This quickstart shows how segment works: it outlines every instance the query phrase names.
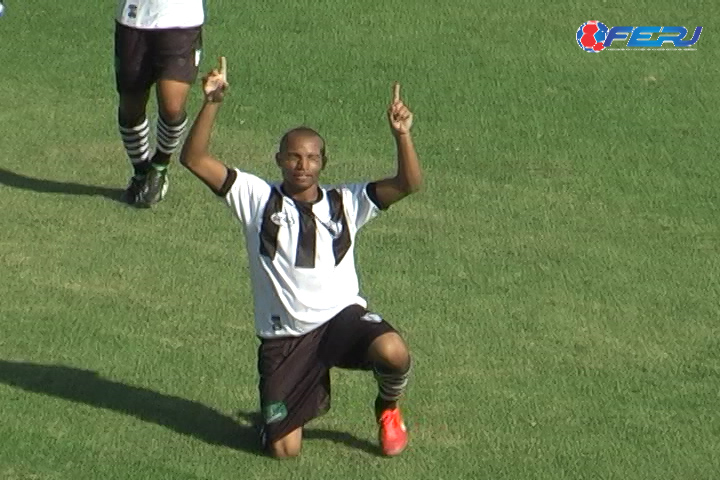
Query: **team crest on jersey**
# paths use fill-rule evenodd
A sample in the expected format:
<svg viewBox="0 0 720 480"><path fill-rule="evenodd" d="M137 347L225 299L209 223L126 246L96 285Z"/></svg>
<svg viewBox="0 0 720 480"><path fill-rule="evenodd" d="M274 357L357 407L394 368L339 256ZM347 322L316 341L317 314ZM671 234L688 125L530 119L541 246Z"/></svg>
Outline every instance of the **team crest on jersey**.
<svg viewBox="0 0 720 480"><path fill-rule="evenodd" d="M280 226L287 225L291 225L294 223L294 219L285 212L283 211L273 213L270 217L270 220L276 225Z"/></svg>
<svg viewBox="0 0 720 480"><path fill-rule="evenodd" d="M341 221L331 222L324 224L333 239L338 239L342 235L343 229L343 225Z"/></svg>

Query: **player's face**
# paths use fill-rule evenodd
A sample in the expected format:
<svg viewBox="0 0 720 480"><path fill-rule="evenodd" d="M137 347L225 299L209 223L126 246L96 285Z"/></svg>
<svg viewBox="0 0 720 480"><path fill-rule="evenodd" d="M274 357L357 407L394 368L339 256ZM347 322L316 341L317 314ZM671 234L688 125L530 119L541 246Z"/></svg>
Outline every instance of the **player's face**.
<svg viewBox="0 0 720 480"><path fill-rule="evenodd" d="M284 183L289 187L296 191L303 191L318 184L319 175L323 166L322 151L322 140L316 136L310 135L293 135L288 138L286 151L282 151L277 154L276 160L282 172Z"/></svg>

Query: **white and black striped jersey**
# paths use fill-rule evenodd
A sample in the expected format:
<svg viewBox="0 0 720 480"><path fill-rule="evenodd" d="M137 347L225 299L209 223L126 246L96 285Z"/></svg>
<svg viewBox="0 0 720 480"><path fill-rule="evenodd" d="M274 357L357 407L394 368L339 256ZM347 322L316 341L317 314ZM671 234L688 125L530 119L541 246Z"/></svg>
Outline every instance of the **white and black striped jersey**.
<svg viewBox="0 0 720 480"><path fill-rule="evenodd" d="M185 28L201 26L204 21L204 13L203 0L119 0L116 19L119 23L133 28L146 29Z"/></svg>
<svg viewBox="0 0 720 480"><path fill-rule="evenodd" d="M263 338L304 335L326 322L347 306L353 304L368 305L359 294L359 284L354 261L354 243L357 230L378 214L379 210L373 183L351 184L335 187L321 187L317 201L313 203L298 202L284 194L279 184L271 184L253 175L236 170L228 170L227 180L220 192L236 217L243 224L253 290L256 334Z"/></svg>

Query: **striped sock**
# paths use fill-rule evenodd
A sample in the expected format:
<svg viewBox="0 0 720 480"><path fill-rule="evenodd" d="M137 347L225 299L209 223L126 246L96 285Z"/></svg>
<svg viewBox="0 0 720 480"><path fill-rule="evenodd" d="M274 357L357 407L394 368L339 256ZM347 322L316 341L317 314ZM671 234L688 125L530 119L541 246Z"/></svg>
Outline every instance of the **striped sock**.
<svg viewBox="0 0 720 480"><path fill-rule="evenodd" d="M386 370L376 366L374 369L374 375L379 387L379 398L387 402L397 402L403 394L407 386L411 368L409 367L403 372Z"/></svg>
<svg viewBox="0 0 720 480"><path fill-rule="evenodd" d="M167 165L171 156L176 150L180 144L181 138L187 125L187 116L185 114L180 121L170 124L163 120L162 116L158 116L157 127L157 151L163 155L157 155L153 162L162 165Z"/></svg>
<svg viewBox="0 0 720 480"><path fill-rule="evenodd" d="M145 117L139 124L134 126L126 126L119 122L119 130L125 150L132 165L136 176L140 176L146 174L150 165L149 160L149 124L147 119Z"/></svg>

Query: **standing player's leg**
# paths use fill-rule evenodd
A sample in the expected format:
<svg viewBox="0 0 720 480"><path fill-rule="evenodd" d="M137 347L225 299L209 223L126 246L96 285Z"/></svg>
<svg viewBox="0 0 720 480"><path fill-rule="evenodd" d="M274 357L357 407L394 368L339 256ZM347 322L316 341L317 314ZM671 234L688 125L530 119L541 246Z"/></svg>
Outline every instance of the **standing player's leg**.
<svg viewBox="0 0 720 480"><path fill-rule="evenodd" d="M141 198L141 206L151 206L164 198L168 188L167 171L172 154L176 151L187 126L186 103L191 86L197 78L201 44L201 27L160 30L154 33L153 54L157 78L156 89L158 109L157 128L157 147L151 161L151 167Z"/></svg>
<svg viewBox="0 0 720 480"><path fill-rule="evenodd" d="M181 138L187 126L186 102L191 87L190 83L174 80L162 79L157 82L156 88L158 107L157 134L157 148L152 160L153 166L167 166L172 155L180 145Z"/></svg>
<svg viewBox="0 0 720 480"><path fill-rule="evenodd" d="M146 107L152 83L152 65L148 56L147 32L117 23L115 33L115 62L116 86L119 97L117 120L120 134L129 160L133 168L133 174L124 195L124 200L131 204L135 204L139 195L150 167L149 140L149 125L146 115Z"/></svg>

